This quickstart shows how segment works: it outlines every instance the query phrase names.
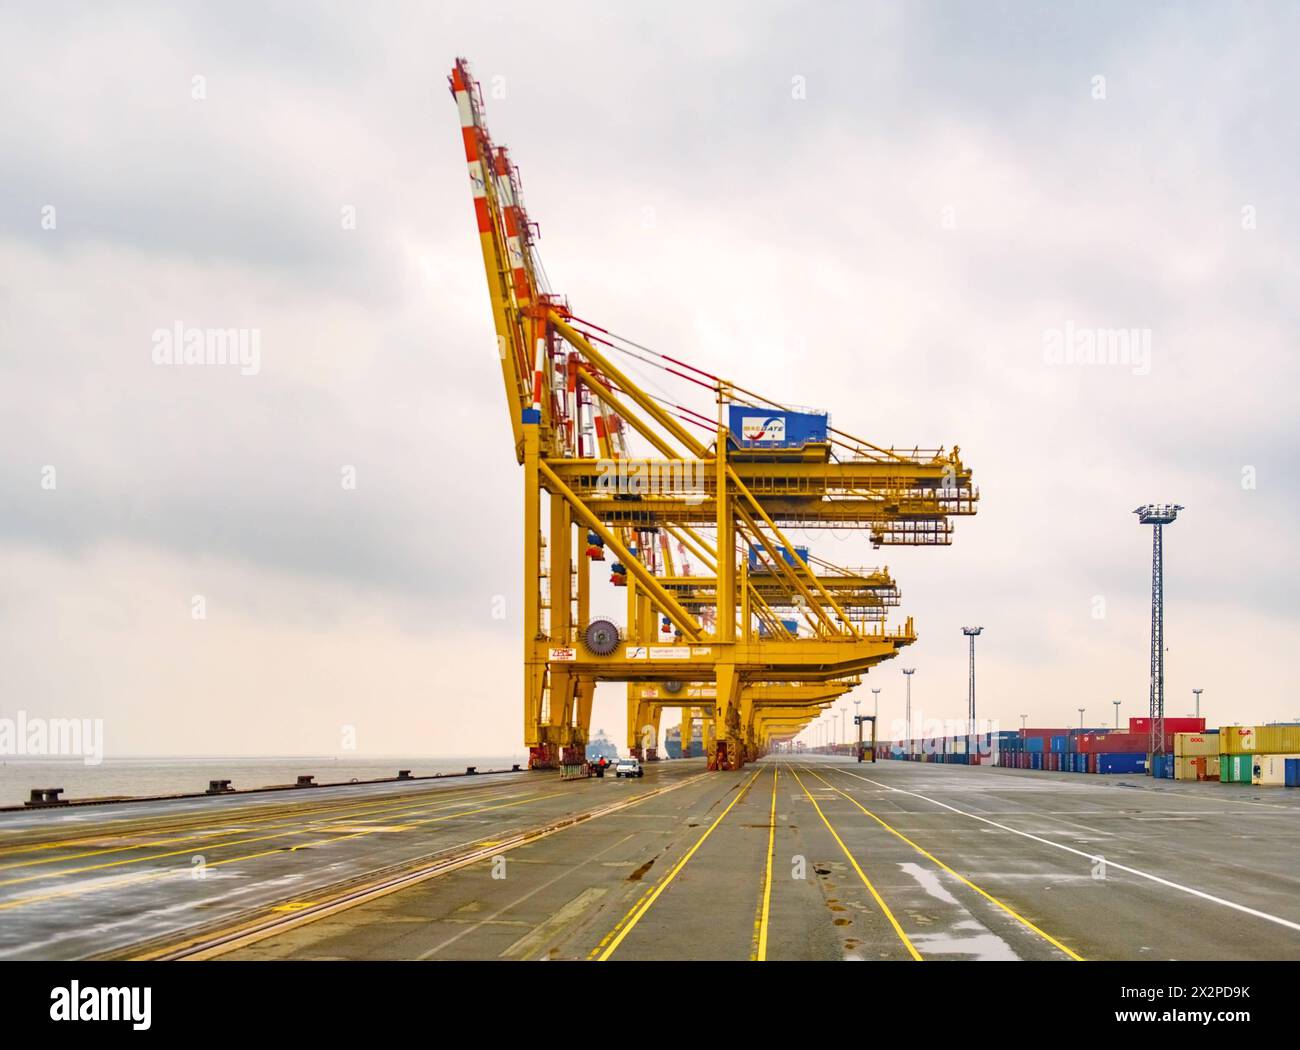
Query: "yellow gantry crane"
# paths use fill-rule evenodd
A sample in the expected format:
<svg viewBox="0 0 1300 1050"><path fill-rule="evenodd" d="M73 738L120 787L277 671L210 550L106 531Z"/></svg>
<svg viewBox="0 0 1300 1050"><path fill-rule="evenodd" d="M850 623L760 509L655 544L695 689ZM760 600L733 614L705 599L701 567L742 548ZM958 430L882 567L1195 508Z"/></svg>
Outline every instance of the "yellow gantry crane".
<svg viewBox="0 0 1300 1050"><path fill-rule="evenodd" d="M457 59L449 80L460 120L517 462L523 467L524 582L523 715L531 767L574 770L583 764L595 687L601 681L627 682L629 746L653 759L663 707L683 710L683 754L690 747L692 722L702 719L709 768L733 770L762 754L773 741L788 740L868 671L916 639L911 618L891 630L884 619L900 596L888 569L843 568L817 558L786 535L790 529L848 529L864 531L875 546L950 544L953 517L975 514L978 493L957 449L885 449L831 426L827 413L796 409L578 317L546 285L516 170L506 149L493 144L484 121L482 94L464 59ZM594 565L610 569L609 585L626 589L626 621L591 617ZM632 376L646 367L656 370L653 385Z"/></svg>

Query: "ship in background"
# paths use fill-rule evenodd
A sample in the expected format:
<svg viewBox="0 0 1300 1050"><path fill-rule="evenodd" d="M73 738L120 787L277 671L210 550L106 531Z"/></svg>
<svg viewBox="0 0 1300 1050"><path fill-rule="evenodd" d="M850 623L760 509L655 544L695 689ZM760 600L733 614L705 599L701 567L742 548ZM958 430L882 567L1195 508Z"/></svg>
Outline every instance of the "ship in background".
<svg viewBox="0 0 1300 1050"><path fill-rule="evenodd" d="M586 746L586 761L597 761L602 757L614 762L618 760L619 755L617 746L609 739L603 730L597 730Z"/></svg>
<svg viewBox="0 0 1300 1050"><path fill-rule="evenodd" d="M682 757L681 734L681 725L671 727L666 730L664 743L666 756L671 759L678 759ZM702 722L696 718L691 743L691 755L697 757L704 755Z"/></svg>

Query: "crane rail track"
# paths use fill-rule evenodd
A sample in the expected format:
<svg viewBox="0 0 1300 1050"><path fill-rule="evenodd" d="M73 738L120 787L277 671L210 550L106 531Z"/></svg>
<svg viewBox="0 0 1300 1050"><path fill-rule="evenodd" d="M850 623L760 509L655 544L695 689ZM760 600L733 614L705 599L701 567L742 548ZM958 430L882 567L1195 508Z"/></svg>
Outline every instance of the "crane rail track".
<svg viewBox="0 0 1300 1050"><path fill-rule="evenodd" d="M212 929L193 931L179 939L173 935L104 956L108 958L169 961L208 959L318 920L397 891L458 870L598 818L627 809L642 802L704 779L708 775L703 773L642 792L619 802L563 817L540 826L523 830L487 844L466 844L411 862L406 862L324 888L329 898L286 913L266 914L284 906L285 902L262 907L251 916L232 924L228 919Z"/></svg>

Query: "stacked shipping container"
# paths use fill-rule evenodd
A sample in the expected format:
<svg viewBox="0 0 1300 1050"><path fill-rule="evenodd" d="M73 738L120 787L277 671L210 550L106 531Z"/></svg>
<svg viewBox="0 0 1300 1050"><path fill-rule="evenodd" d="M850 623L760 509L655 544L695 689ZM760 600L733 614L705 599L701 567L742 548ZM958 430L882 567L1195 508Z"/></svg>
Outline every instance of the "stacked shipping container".
<svg viewBox="0 0 1300 1050"><path fill-rule="evenodd" d="M1161 778L1300 787L1300 724L1225 727L1207 731L1201 718L1166 718L1165 755L1149 756L1149 718L1131 718L1126 731L1102 728L1088 729L1042 728L880 743L877 757L959 764L991 763L1009 768L1099 774L1146 774Z"/></svg>
<svg viewBox="0 0 1300 1050"><path fill-rule="evenodd" d="M1251 784L1262 786L1299 786L1287 780L1288 760L1294 761L1300 754L1300 724L1274 724L1270 725L1222 727L1218 735L1220 778L1222 782Z"/></svg>

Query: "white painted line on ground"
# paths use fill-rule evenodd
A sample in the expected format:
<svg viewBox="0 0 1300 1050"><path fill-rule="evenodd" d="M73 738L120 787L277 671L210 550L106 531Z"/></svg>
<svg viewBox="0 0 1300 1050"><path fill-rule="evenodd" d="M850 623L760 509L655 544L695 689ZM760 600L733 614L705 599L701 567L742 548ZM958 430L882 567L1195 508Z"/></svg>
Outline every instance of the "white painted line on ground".
<svg viewBox="0 0 1300 1050"><path fill-rule="evenodd" d="M1126 774L1077 774L1040 770L1025 770L1006 767L982 766L975 768L988 769L993 775L1008 774L1007 781L1017 786L1026 785L1030 778L1046 775L1047 779L1040 781L1043 788L1078 790L1094 786L1086 783L1077 783L1069 779L1084 776L1098 776L1103 779L1111 776L1122 777ZM1214 798L1210 790L1195 793L1160 787L1143 787L1118 781L1094 785L1107 788L1125 787L1150 793L1158 793L1165 797L1249 806L1296 813L1300 808L1294 805L1271 803L1240 799ZM956 775L959 770L969 771L972 767L953 764L927 763L928 770L944 769L950 775ZM1033 790L1038 790L1040 784L1031 782Z"/></svg>
<svg viewBox="0 0 1300 1050"><path fill-rule="evenodd" d="M1300 932L1300 924L1172 881L1145 871L1124 865L1099 855L1090 853L1022 831L963 810L922 794L878 782L841 768L837 771L882 788L921 799L966 817L1055 848L1060 849L1092 861L1103 861L1107 868L1113 868L1199 898L1273 923Z"/></svg>

